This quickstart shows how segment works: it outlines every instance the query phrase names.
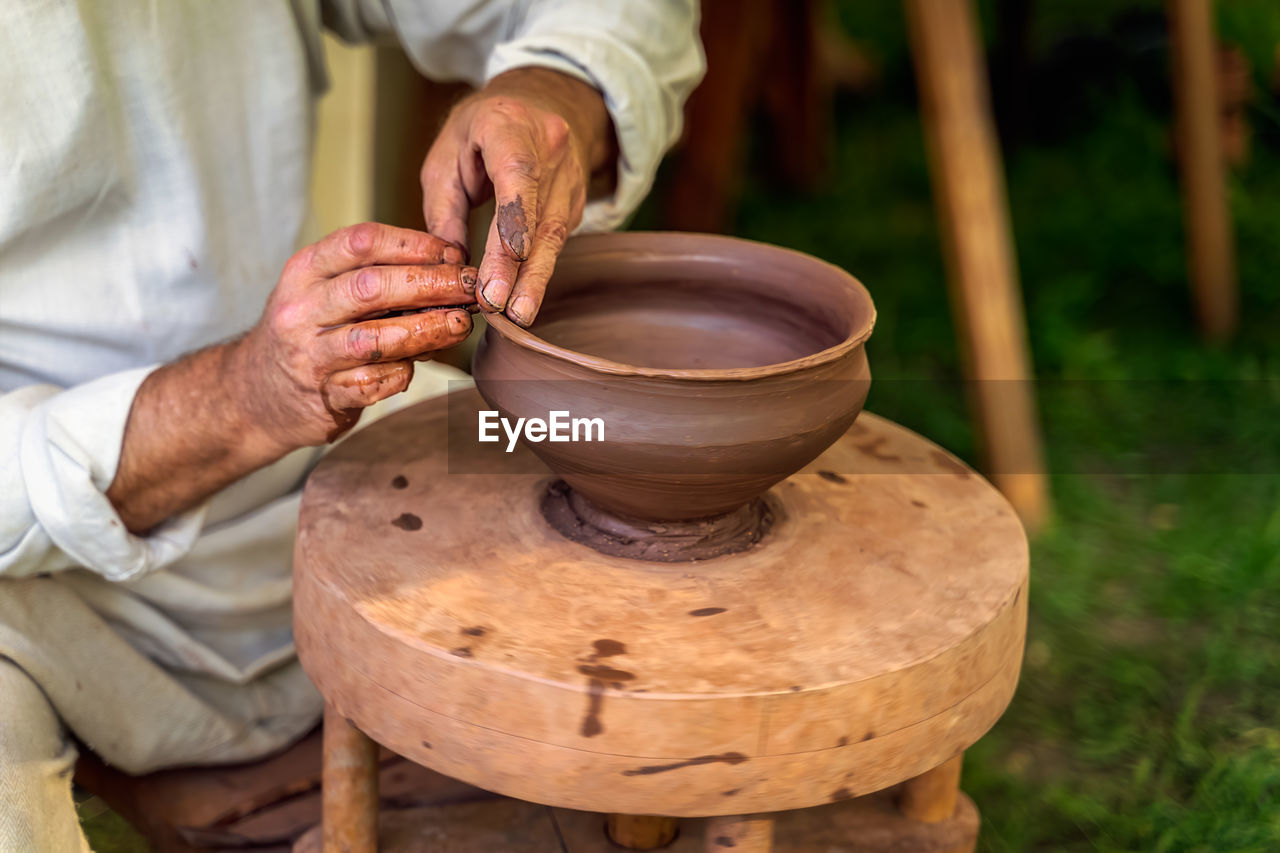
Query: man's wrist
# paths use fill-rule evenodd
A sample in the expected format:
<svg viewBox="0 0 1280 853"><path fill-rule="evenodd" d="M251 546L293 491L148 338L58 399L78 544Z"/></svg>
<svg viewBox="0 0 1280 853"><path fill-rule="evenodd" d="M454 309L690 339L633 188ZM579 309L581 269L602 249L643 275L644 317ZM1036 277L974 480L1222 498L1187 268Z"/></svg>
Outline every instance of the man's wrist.
<svg viewBox="0 0 1280 853"><path fill-rule="evenodd" d="M185 511L235 480L284 456L284 450L266 435L245 407L245 375L236 360L242 356L240 340L203 349L155 370L143 381L134 398L125 430L117 470L106 494L130 532L143 535L165 519Z"/></svg>
<svg viewBox="0 0 1280 853"><path fill-rule="evenodd" d="M221 428L227 434L241 437L236 444L237 461L252 470L272 463L296 449L270 429L270 419L267 414L272 407L270 399L271 391L264 386L265 378L261 367L253 357L253 342L250 333L218 346L218 359L215 367L217 392L226 421Z"/></svg>

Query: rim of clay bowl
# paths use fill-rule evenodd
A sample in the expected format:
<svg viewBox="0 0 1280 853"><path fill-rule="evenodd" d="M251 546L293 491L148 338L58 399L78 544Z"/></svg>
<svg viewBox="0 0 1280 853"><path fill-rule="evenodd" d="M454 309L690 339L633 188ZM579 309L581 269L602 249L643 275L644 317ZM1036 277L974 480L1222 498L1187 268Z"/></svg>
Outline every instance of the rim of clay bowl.
<svg viewBox="0 0 1280 853"><path fill-rule="evenodd" d="M499 334L521 347L604 374L702 381L744 381L796 372L836 360L865 343L872 333L877 317L876 308L868 290L858 279L843 269L806 253L783 247L729 236L685 232L638 231L589 234L572 237L569 245L574 254L584 250L584 244L638 238L644 243L660 240L665 246L695 240L704 246L709 241L722 244L743 244L783 253L803 259L805 263L821 265L847 281L865 300L869 310L865 324L836 345L803 357L773 364L747 368L709 368L694 369L641 367L586 354L552 344L499 313L484 313L487 323ZM704 250L687 253L683 258L722 261L724 256L707 254ZM675 251L650 251L654 255L671 255Z"/></svg>

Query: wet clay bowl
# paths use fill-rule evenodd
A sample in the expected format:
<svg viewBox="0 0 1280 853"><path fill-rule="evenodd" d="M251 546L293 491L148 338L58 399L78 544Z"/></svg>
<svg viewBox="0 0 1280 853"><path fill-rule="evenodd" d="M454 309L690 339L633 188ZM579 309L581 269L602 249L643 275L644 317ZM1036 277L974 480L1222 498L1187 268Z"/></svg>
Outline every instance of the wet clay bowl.
<svg viewBox="0 0 1280 853"><path fill-rule="evenodd" d="M779 481L814 459L850 427L867 397L871 379L864 345L872 331L876 311L865 287L845 271L802 253L738 239L689 233L616 233L573 237L561 255L538 318L529 330L494 314L474 357L473 373L482 398L505 418L543 418L556 409L576 418L602 418L605 441L527 442L536 455L572 489L575 512L608 516L592 519L625 539L628 523L704 519L739 512Z"/></svg>

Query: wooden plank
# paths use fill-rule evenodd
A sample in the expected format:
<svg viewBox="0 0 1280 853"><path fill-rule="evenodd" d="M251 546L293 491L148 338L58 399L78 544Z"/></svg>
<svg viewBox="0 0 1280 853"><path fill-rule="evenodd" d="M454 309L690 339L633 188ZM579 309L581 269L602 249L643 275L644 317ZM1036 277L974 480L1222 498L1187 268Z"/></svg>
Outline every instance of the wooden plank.
<svg viewBox="0 0 1280 853"><path fill-rule="evenodd" d="M548 808L531 803L508 799L408 809L383 809L378 818L378 853L538 853L552 853L564 849ZM307 833L293 846L293 853L321 853L320 833L317 829ZM616 849L608 843L598 820L599 853L616 853Z"/></svg>
<svg viewBox="0 0 1280 853"><path fill-rule="evenodd" d="M774 819L767 815L737 815L711 818L707 823L704 838L704 848L707 853L726 853L730 848L736 853L769 853L773 852Z"/></svg>
<svg viewBox="0 0 1280 853"><path fill-rule="evenodd" d="M504 799L482 803L384 811L380 817L380 853L534 853L615 853L618 849L606 836L604 814L548 808L520 801ZM819 850L853 853L973 853L980 818L971 800L962 794L952 819L930 824L907 819L894 807L891 790L876 795L815 808L772 814L776 824L773 853L814 853ZM708 819L681 820L679 835L664 850L668 853L740 853L751 848L715 846L706 848ZM293 849L294 853L318 853L320 841L318 830L304 836Z"/></svg>
<svg viewBox="0 0 1280 853"><path fill-rule="evenodd" d="M774 822L772 853L905 853L973 853L978 834L979 816L971 800L961 793L952 817L934 824L907 819L895 806L893 788L872 795L817 807L773 813L769 816ZM617 853L604 835L602 815L563 809L552 809L566 853ZM714 840L725 836L707 831L712 819L681 819L679 834L672 844L664 849L668 853L741 853L746 848L714 845Z"/></svg>

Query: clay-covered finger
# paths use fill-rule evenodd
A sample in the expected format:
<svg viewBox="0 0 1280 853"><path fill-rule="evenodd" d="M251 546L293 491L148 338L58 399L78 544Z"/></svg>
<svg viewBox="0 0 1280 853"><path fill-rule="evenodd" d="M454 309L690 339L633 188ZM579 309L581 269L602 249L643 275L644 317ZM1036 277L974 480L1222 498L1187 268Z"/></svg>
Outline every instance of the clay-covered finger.
<svg viewBox="0 0 1280 853"><path fill-rule="evenodd" d="M523 326L530 326L536 317L559 254L563 248L569 232L568 218L571 214L569 193L565 191L554 194L555 203L546 205L537 229L532 251L528 259L521 264L515 284L507 304L506 313L513 320Z"/></svg>
<svg viewBox="0 0 1280 853"><path fill-rule="evenodd" d="M371 266L348 272L326 282L326 292L317 322L325 325L343 323L382 312L450 305L464 305L474 302L478 273L477 268L455 264Z"/></svg>
<svg viewBox="0 0 1280 853"><path fill-rule="evenodd" d="M464 309L436 309L402 316L381 318L337 327L321 334L319 340L322 350L319 354L320 361L334 371L363 364L411 359L425 352L453 347L465 340L472 330L472 316Z"/></svg>
<svg viewBox="0 0 1280 853"><path fill-rule="evenodd" d="M391 226L379 223L361 223L334 232L294 257L290 263L303 263L314 278L329 278L364 266L451 263L462 263L466 260L462 251L439 237L425 232Z"/></svg>
<svg viewBox="0 0 1280 853"><path fill-rule="evenodd" d="M477 296L478 303L487 311L500 312L504 310L514 287L521 264L512 258L503 248L497 228L497 217L490 224L484 255L479 266Z"/></svg>
<svg viewBox="0 0 1280 853"><path fill-rule="evenodd" d="M495 226L501 245L513 260L524 261L529 255L538 217L539 189L542 170L538 147L527 127L498 117L483 124L478 142L486 170L493 187L495 202Z"/></svg>
<svg viewBox="0 0 1280 853"><path fill-rule="evenodd" d="M329 409L338 412L366 407L407 389L413 378L414 369L412 361L397 361L388 363L368 364L336 372L327 378L322 388L322 394Z"/></svg>

